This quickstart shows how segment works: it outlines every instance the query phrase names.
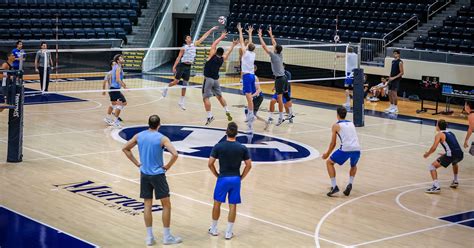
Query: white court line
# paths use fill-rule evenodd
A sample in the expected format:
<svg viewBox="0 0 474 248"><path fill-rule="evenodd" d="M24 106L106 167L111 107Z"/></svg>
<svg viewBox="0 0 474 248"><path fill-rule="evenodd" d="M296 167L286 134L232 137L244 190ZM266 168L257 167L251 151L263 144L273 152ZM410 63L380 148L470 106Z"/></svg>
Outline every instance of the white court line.
<svg viewBox="0 0 474 248"><path fill-rule="evenodd" d="M399 207L413 214L417 215L431 219L443 222L452 223L452 222L441 219L438 219L441 217L434 217L417 212L411 209L410 209L403 204L401 203L400 198L407 193L409 193L413 191L425 188L426 187L421 187L423 188L418 188L407 190L398 194L396 198L396 202ZM463 225L459 225L462 227L463 227L467 228L471 230L471 228ZM474 186L469 185L465 185L462 187L474 187ZM465 180L469 180L467 179L462 179Z"/></svg>
<svg viewBox="0 0 474 248"><path fill-rule="evenodd" d="M402 237L411 235L436 229L452 226L461 224L461 223L473 220L474 219L467 219L469 220L464 220L441 225L428 228L422 229L393 236L375 240L357 244L350 246L353 247L357 247L370 244L376 243L392 239Z"/></svg>
<svg viewBox="0 0 474 248"><path fill-rule="evenodd" d="M172 176L184 175L198 173L203 172L207 172L211 171L208 169L204 169L206 170L201 170L186 172L178 173L170 174L166 174L167 177Z"/></svg>
<svg viewBox="0 0 474 248"><path fill-rule="evenodd" d="M321 228L324 223L328 217L340 208L344 206L366 197L394 190L403 188L417 186L431 183L433 182L426 182L422 183L417 183L406 185L399 186L381 190L369 193L352 199L344 202L340 204L333 208L329 211L321 218L316 227L314 236L315 238L316 247L319 248L321 247L319 240L321 239L320 234ZM469 178L471 179L459 179L462 180L473 180L474 178ZM445 181L451 181L449 180L442 180Z"/></svg>
<svg viewBox="0 0 474 248"><path fill-rule="evenodd" d="M8 210L24 217L28 219L32 220L41 224L57 231L59 232L57 233L64 233L76 239L93 246L95 247L99 247L99 246L90 242L80 238L67 232L61 230L45 223L29 216L27 215L16 211L3 205L0 205L0 207L2 207Z"/></svg>
<svg viewBox="0 0 474 248"><path fill-rule="evenodd" d="M373 151L382 150L386 149L397 148L403 147L414 146L418 144L402 144L400 145L399 145L390 146L382 147L373 148L365 149L360 150L364 152Z"/></svg>
<svg viewBox="0 0 474 248"><path fill-rule="evenodd" d="M97 152L85 153L81 153L69 155L57 156L60 158L65 158L76 157L92 155L102 154L118 152L123 151L120 149L118 150L114 150ZM27 159L22 161L22 162L26 162L37 161L53 159L52 157L43 157L45 158ZM7 162L0 162L0 164L10 164ZM2 141L0 142L5 142L3 141Z"/></svg>
<svg viewBox="0 0 474 248"><path fill-rule="evenodd" d="M64 162L68 163L87 169L104 174L114 177L116 177L136 184L140 184L133 179L122 176L104 171L76 162L69 160L31 148L24 146L24 148L43 155L46 156L57 159ZM304 235L310 237L315 237L310 233L305 232L295 229L279 224L268 221L238 212L237 211L237 215L242 216L264 223L290 231L296 233ZM178 196L182 198L209 206L213 206L212 204L191 198L191 197L186 196L172 192L170 194ZM322 238L318 238L324 241L344 247L346 246L337 242ZM227 209L223 208L224 211L230 211Z"/></svg>

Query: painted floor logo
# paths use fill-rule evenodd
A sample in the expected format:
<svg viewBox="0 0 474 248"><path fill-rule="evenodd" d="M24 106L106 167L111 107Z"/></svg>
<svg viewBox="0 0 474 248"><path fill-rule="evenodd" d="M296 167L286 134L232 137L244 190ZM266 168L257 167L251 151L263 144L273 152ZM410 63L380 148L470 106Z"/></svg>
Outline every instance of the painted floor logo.
<svg viewBox="0 0 474 248"><path fill-rule="evenodd" d="M239 133L237 140L248 148L253 162L262 163L267 163L280 162L285 163L311 160L319 157L319 152L313 148L307 145L298 142L263 134L255 133L251 135L243 133ZM221 141L225 140L225 129L183 125L162 125L159 131L170 139L180 154L189 157L204 159L208 159L213 146ZM114 138L124 143L140 132L148 129L148 126L136 126L122 129L113 133Z"/></svg>

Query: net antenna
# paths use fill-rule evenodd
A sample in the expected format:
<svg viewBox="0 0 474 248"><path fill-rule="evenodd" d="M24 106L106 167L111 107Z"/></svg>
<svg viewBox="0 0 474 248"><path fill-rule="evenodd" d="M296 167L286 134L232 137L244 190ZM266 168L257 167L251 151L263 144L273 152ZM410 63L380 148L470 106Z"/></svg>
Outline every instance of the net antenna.
<svg viewBox="0 0 474 248"><path fill-rule="evenodd" d="M337 57L338 59L337 52L337 48L336 44L340 43L340 38L338 34L338 15L336 15L335 23L335 27L334 40L335 47L334 45L334 64L333 77L336 77Z"/></svg>
<svg viewBox="0 0 474 248"><path fill-rule="evenodd" d="M56 14L56 47L55 64L55 80L57 81L59 79L58 75L59 51L59 14L60 13Z"/></svg>

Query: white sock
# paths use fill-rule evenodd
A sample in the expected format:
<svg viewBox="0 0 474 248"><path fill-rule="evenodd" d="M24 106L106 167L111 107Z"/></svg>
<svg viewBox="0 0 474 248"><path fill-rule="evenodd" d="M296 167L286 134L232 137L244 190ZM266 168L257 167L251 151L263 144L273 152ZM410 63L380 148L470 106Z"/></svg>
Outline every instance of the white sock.
<svg viewBox="0 0 474 248"><path fill-rule="evenodd" d="M170 228L163 228L163 234L164 238L166 238L170 236L171 236Z"/></svg>
<svg viewBox="0 0 474 248"><path fill-rule="evenodd" d="M349 180L349 184L352 184L354 179L354 176L350 176Z"/></svg>
<svg viewBox="0 0 474 248"><path fill-rule="evenodd" d="M457 182L458 180L458 174L454 174L454 181Z"/></svg>
<svg viewBox="0 0 474 248"><path fill-rule="evenodd" d="M218 220L212 220L211 228L212 230L216 230L217 228Z"/></svg>
<svg viewBox="0 0 474 248"><path fill-rule="evenodd" d="M398 109L398 106L397 105L393 105L394 107L392 108L397 109Z"/></svg>
<svg viewBox="0 0 474 248"><path fill-rule="evenodd" d="M254 111L249 109L248 114L249 119L254 117Z"/></svg>
<svg viewBox="0 0 474 248"><path fill-rule="evenodd" d="M331 180L331 185L333 188L336 187L336 178L334 177L335 178L330 178Z"/></svg>
<svg viewBox="0 0 474 248"><path fill-rule="evenodd" d="M227 106L224 106L225 113L226 112L230 112Z"/></svg>
<svg viewBox="0 0 474 248"><path fill-rule="evenodd" d="M279 119L283 119L283 112L279 112Z"/></svg>
<svg viewBox="0 0 474 248"><path fill-rule="evenodd" d="M292 115L293 114L293 110L292 107L290 107L288 108L289 112L289 115Z"/></svg>
<svg viewBox="0 0 474 248"><path fill-rule="evenodd" d="M213 117L212 113L213 112L209 111L207 113L208 118L209 118Z"/></svg>
<svg viewBox="0 0 474 248"><path fill-rule="evenodd" d="M232 233L232 231L234 223L228 222L227 226L226 233Z"/></svg>
<svg viewBox="0 0 474 248"><path fill-rule="evenodd" d="M349 105L350 105L350 97L348 94L346 97L346 104Z"/></svg>
<svg viewBox="0 0 474 248"><path fill-rule="evenodd" d="M181 96L179 102L180 104L184 104L185 102L185 97L183 96Z"/></svg>
<svg viewBox="0 0 474 248"><path fill-rule="evenodd" d="M434 180L433 183L434 186L438 188L440 187L440 185L438 180Z"/></svg>
<svg viewBox="0 0 474 248"><path fill-rule="evenodd" d="M146 228L147 230L147 237L149 238L153 238L154 237L152 227L148 227Z"/></svg>

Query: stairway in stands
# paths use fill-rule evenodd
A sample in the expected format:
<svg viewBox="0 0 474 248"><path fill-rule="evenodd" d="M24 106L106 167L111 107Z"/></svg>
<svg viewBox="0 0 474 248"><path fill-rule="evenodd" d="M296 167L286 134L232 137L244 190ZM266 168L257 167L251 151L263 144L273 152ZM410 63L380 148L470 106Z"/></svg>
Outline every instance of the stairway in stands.
<svg viewBox="0 0 474 248"><path fill-rule="evenodd" d="M447 8L440 12L434 15L434 17L426 23L424 23L412 31L408 33L405 37L392 45L390 45L394 47L407 48L414 48L414 41L420 36L427 36L430 29L434 26L442 26L444 20L449 16L455 16L458 10L461 8L462 4L458 1L451 4Z"/></svg>
<svg viewBox="0 0 474 248"><path fill-rule="evenodd" d="M219 37L222 31L224 26L218 23L218 18L221 16L228 16L229 10L230 0L210 0L207 10L199 36L201 36L207 31L214 26L220 26L220 29L209 36L200 46L211 46L212 42ZM193 67L193 73L202 73L204 65L208 55L208 50L199 49L196 54L195 63ZM224 66L220 69L222 70L227 66Z"/></svg>

